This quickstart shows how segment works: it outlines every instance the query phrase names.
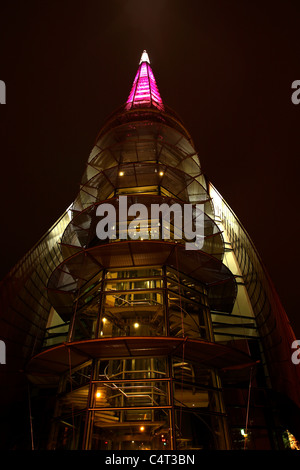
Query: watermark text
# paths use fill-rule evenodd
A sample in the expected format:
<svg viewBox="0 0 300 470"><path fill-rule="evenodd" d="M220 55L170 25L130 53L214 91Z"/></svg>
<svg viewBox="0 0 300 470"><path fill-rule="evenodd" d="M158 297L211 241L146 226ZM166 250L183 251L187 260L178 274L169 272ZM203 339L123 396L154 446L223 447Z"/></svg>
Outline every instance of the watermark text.
<svg viewBox="0 0 300 470"><path fill-rule="evenodd" d="M300 80L294 80L291 87L293 89L295 89L296 90L292 93L291 98L293 104L298 105L300 102Z"/></svg>
<svg viewBox="0 0 300 470"><path fill-rule="evenodd" d="M6 86L4 81L2 80L0 80L0 104L6 104Z"/></svg>
<svg viewBox="0 0 300 470"><path fill-rule="evenodd" d="M300 362L300 340L294 340L292 344L292 349L296 349L293 353L291 357L293 364L298 365Z"/></svg>
<svg viewBox="0 0 300 470"><path fill-rule="evenodd" d="M137 203L128 206L127 196L119 196L119 215L117 221L117 215L115 206L107 202L99 205L96 211L97 216L102 217L96 227L96 235L101 240L109 239L114 240L118 239L123 240L185 240L185 248L188 250L198 250L202 248L204 243L204 217L203 206L200 204L184 204L174 203L170 205L165 203L161 204L151 204L149 209L145 204Z"/></svg>
<svg viewBox="0 0 300 470"><path fill-rule="evenodd" d="M0 340L0 364L6 364L6 346L4 342L5 341Z"/></svg>

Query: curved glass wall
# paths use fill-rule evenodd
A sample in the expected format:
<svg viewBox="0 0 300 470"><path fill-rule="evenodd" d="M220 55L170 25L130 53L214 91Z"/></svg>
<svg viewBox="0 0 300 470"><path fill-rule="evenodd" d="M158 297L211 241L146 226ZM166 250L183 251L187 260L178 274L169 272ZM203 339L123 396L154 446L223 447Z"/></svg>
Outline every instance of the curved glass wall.
<svg viewBox="0 0 300 470"><path fill-rule="evenodd" d="M9 348L14 348L16 370L23 370L24 361L28 361L26 370L33 382L54 388L60 378L49 449L126 449L241 449L247 442L247 449L277 447L280 433L268 376L270 370L281 388L295 382L285 366L277 375L277 364L286 359L290 351L281 346L289 337L284 315L250 239L230 209L203 175L192 140L178 117L168 108L163 112L148 108L127 110L123 108L109 118L101 130L87 163L75 201L59 220L4 281L2 292L3 311L10 313L3 323ZM98 222L97 207L107 200L119 215L121 196L126 196L129 204L142 203L147 210L134 236L123 237L134 217L130 215L120 229L120 219L116 218L117 236L107 241L98 237L96 227ZM188 251L184 245L193 239L197 211L193 207L188 233L182 230L182 210L185 204L200 205L203 215L203 233L194 241L205 240L200 250ZM181 217L157 215L149 217L149 207L156 203L177 206ZM169 228L169 238L162 236L165 221ZM298 401L293 390L286 394ZM249 365L260 361L253 372Z"/></svg>
<svg viewBox="0 0 300 470"><path fill-rule="evenodd" d="M137 450L167 450L176 448L180 450L225 449L227 445L226 419L222 404L221 390L216 372L180 358L152 357L128 358L123 360L101 359L86 364L62 377L49 446L50 449Z"/></svg>
<svg viewBox="0 0 300 470"><path fill-rule="evenodd" d="M69 336L69 341L75 341L87 339L129 336L163 336L188 337L198 339L211 339L211 329L206 287L170 267L145 267L143 268L136 268L102 271L85 290L75 303L73 319L70 323Z"/></svg>

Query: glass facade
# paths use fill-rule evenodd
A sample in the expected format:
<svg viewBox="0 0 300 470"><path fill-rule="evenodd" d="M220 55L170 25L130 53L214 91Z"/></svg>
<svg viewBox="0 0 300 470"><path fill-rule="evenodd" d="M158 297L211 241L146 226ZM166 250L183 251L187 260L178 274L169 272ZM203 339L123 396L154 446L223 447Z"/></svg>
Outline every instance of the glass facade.
<svg viewBox="0 0 300 470"><path fill-rule="evenodd" d="M74 341L97 338L129 336L173 336L210 339L211 333L210 319L206 288L202 285L168 267L161 268L157 267L149 268L145 268L108 271L101 271L98 276L93 278L93 283L83 290L82 295L76 300L76 309L70 322L48 328L44 346L49 346L50 331L52 335L52 341L57 336L57 344L67 337L69 341Z"/></svg>
<svg viewBox="0 0 300 470"><path fill-rule="evenodd" d="M59 393L49 446L50 449L75 449L82 448L96 450L131 450L210 449L226 449L226 422L220 385L216 371L201 367L201 365L177 358L146 357L134 359L117 360L109 359L90 362L62 377L60 381Z"/></svg>
<svg viewBox="0 0 300 470"><path fill-rule="evenodd" d="M288 420L282 420L281 404L276 397L281 392L294 402L295 410L299 408L297 393L298 376L291 362L281 365L279 357L286 359L291 336L285 314L249 237L230 208L203 174L191 137L176 114L156 98L159 94L148 60L143 66L142 81L134 85L128 102L108 119L100 131L88 160L79 191L73 203L46 235L20 262L2 282L1 295L4 315L0 318L9 354L13 351L14 371L21 382L24 375L29 379L34 422L30 445L40 449L93 450L144 450L281 449L286 447ZM195 205L201 208L203 215L201 248L189 251L185 248L190 234L182 231L184 206L192 204L191 227L196 227L198 214ZM116 217L108 228L114 236L107 240L98 237L99 207L108 203ZM141 214L139 222L121 205L125 195L128 207L140 203L148 212ZM168 213L169 219L161 211L153 221L151 210L154 204L176 206L177 212ZM142 93L147 73L149 77L147 96ZM162 236L167 223L170 238Z"/></svg>

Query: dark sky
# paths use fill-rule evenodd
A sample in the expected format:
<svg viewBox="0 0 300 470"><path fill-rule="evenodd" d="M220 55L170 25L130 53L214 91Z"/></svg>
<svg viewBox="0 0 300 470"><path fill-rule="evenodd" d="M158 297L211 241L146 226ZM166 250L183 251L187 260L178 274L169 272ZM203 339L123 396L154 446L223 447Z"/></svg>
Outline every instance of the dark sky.
<svg viewBox="0 0 300 470"><path fill-rule="evenodd" d="M0 79L5 81L7 89L7 104L0 106L1 202L1 277L31 248L74 199L90 151L98 131L108 115L126 101L143 49L147 49L163 101L180 115L193 138L204 171L235 212L253 240L271 276L294 329L296 337L300 339L300 323L298 293L300 289L298 272L299 252L299 194L300 106L293 105L291 83L300 78L300 0L267 1L226 0L85 0L0 0Z"/></svg>

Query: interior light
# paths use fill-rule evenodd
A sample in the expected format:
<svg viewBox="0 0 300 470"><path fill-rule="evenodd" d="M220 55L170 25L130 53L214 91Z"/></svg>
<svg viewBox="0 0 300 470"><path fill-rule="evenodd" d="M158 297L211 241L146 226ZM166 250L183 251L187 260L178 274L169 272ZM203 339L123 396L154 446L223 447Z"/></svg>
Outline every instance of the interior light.
<svg viewBox="0 0 300 470"><path fill-rule="evenodd" d="M142 433L145 429L145 427L143 426L142 427L141 425L140 430Z"/></svg>
<svg viewBox="0 0 300 470"><path fill-rule="evenodd" d="M140 326L139 323L135 322L137 323L134 323L134 328L138 328Z"/></svg>
<svg viewBox="0 0 300 470"><path fill-rule="evenodd" d="M159 173L160 176L163 176L164 174L163 170L162 172L161 170Z"/></svg>
<svg viewBox="0 0 300 470"><path fill-rule="evenodd" d="M101 396L101 392L98 391L96 394L96 398L100 398Z"/></svg>
<svg viewBox="0 0 300 470"><path fill-rule="evenodd" d="M107 320L104 316L102 320L104 324L105 323L106 323Z"/></svg>
<svg viewBox="0 0 300 470"><path fill-rule="evenodd" d="M119 176L123 176L124 174L123 170L122 172L121 170L119 173Z"/></svg>

